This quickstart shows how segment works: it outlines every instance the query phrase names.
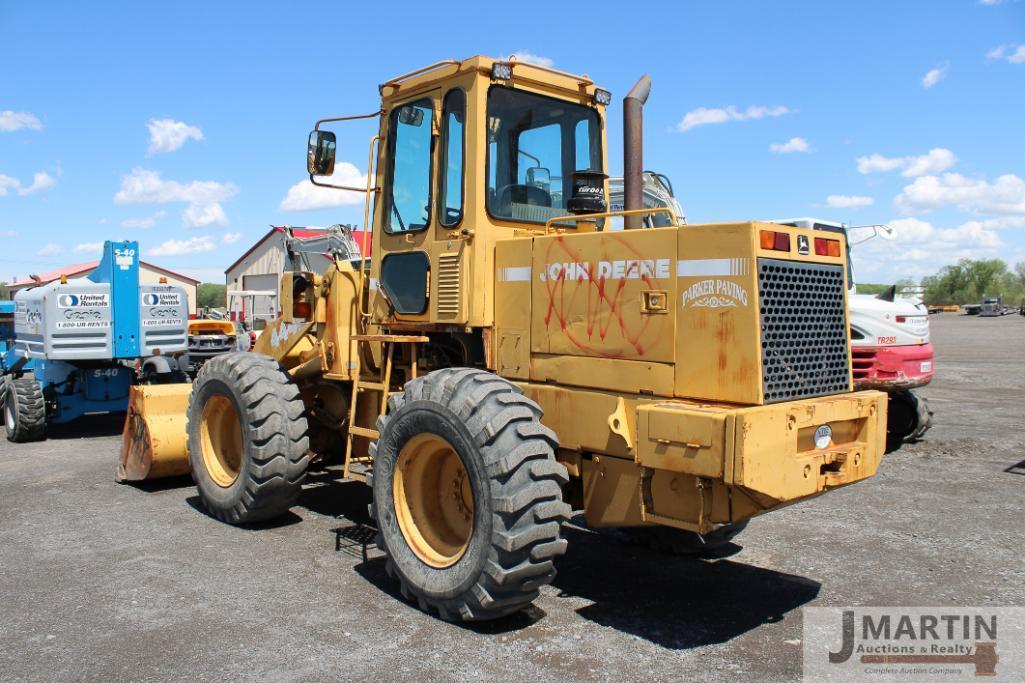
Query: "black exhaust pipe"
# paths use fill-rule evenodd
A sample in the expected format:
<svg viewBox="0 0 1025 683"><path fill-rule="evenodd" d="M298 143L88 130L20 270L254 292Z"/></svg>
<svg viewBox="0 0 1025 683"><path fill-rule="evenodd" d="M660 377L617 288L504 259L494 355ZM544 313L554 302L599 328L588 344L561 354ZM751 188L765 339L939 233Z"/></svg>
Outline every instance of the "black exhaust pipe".
<svg viewBox="0 0 1025 683"><path fill-rule="evenodd" d="M643 144L642 140L643 118L643 107L650 93L651 81L649 75L643 75L623 99L624 138L624 210L643 209ZM641 228L643 224L643 216L626 216L624 223L627 229Z"/></svg>

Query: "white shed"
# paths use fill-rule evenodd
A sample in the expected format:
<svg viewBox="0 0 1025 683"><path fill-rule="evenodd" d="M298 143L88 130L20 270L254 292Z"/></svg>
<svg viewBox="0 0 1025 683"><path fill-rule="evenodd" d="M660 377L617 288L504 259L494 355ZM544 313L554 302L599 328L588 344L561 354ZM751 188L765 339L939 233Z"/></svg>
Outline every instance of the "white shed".
<svg viewBox="0 0 1025 683"><path fill-rule="evenodd" d="M279 316L278 297L280 275L286 269L286 254L284 244L285 226L274 226L225 271L228 309L234 319L245 320L251 324L257 319L272 320ZM292 227L293 234L297 237L315 237L326 228L312 227ZM369 240L364 232L357 231L352 235L369 256ZM313 265L322 273L330 263L330 258L326 255L321 259L311 258Z"/></svg>

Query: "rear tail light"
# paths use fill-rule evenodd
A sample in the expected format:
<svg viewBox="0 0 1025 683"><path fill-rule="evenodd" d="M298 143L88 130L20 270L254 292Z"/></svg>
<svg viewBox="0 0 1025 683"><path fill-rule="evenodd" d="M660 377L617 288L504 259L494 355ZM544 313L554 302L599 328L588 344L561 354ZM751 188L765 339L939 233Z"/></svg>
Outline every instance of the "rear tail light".
<svg viewBox="0 0 1025 683"><path fill-rule="evenodd" d="M906 316L896 316L894 320L898 323L905 323L907 320Z"/></svg>
<svg viewBox="0 0 1025 683"><path fill-rule="evenodd" d="M765 230L760 231L760 245L762 249L778 251L790 251L790 236L788 233Z"/></svg>
<svg viewBox="0 0 1025 683"><path fill-rule="evenodd" d="M816 237L814 240L815 246L815 254L821 256L840 257L840 244L838 240L829 239Z"/></svg>

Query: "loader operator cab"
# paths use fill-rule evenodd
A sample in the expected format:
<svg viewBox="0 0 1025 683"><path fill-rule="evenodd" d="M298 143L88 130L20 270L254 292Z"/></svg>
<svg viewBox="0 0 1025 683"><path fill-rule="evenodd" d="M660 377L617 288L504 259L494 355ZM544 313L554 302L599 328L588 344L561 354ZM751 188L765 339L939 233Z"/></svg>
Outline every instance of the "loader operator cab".
<svg viewBox="0 0 1025 683"><path fill-rule="evenodd" d="M443 62L382 84L382 108L377 114L319 121L309 140L308 169L315 184L337 187L332 176L337 146L335 134L324 127L353 118L380 118L379 134L372 145L366 223L374 233L367 308L375 325L413 324L482 329L492 325L494 288L490 270L495 242L527 232L542 233L550 220L574 213L605 211L607 189L604 117L610 95L587 79L533 64L479 57L461 62ZM581 232L604 227L601 220L587 224L557 223L557 227ZM479 355L460 359L471 366L482 361Z"/></svg>

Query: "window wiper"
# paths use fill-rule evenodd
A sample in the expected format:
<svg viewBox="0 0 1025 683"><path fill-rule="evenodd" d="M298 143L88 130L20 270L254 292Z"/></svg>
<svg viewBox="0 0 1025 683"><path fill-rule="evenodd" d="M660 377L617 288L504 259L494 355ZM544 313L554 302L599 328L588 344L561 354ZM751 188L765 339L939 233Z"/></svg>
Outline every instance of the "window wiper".
<svg viewBox="0 0 1025 683"><path fill-rule="evenodd" d="M392 209L395 216L398 220L400 227L400 231L406 231L406 227L402 218L396 206L393 202Z"/></svg>

